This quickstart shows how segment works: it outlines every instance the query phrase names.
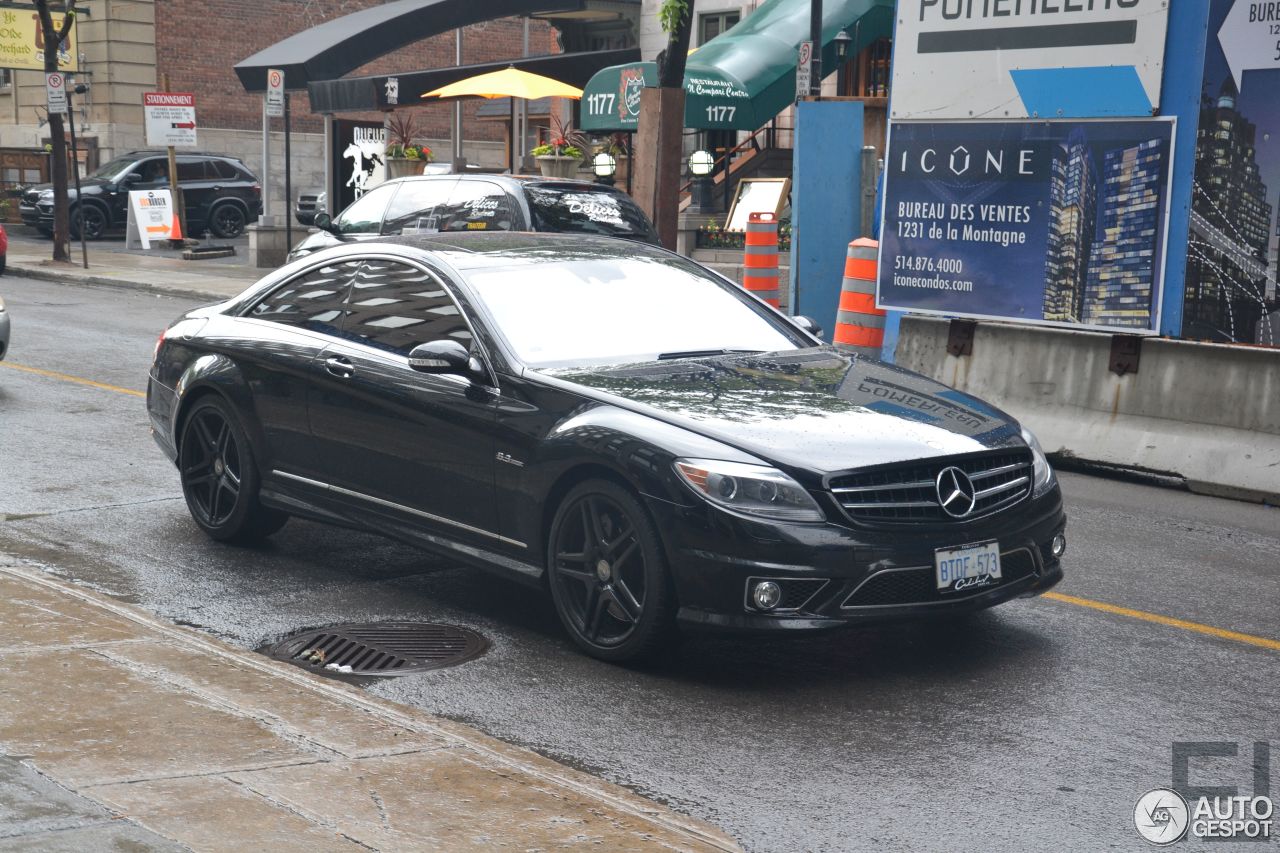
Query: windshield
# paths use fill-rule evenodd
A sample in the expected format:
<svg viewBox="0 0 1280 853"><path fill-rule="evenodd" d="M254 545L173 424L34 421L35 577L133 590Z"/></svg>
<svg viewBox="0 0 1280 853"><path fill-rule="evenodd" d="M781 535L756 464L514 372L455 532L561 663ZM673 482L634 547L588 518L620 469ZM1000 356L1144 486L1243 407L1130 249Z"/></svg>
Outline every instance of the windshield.
<svg viewBox="0 0 1280 853"><path fill-rule="evenodd" d="M137 162L136 157L123 157L111 161L101 166L87 177L90 178L97 178L109 181L115 181L119 179L126 170Z"/></svg>
<svg viewBox="0 0 1280 853"><path fill-rule="evenodd" d="M490 312L502 334L521 361L533 368L569 367L623 364L726 351L760 352L798 349L804 340L762 306L692 264L672 258L602 256L475 270L467 276L471 287Z"/></svg>
<svg viewBox="0 0 1280 853"><path fill-rule="evenodd" d="M595 234L626 237L656 244L658 239L647 217L631 199L619 193L572 185L529 185L524 188L533 218L534 229L538 231Z"/></svg>

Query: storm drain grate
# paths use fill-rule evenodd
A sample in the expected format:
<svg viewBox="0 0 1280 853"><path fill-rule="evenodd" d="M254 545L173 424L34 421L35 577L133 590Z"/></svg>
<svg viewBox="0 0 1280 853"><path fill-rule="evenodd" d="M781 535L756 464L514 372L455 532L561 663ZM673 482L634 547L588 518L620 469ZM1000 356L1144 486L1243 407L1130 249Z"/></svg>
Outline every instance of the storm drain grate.
<svg viewBox="0 0 1280 853"><path fill-rule="evenodd" d="M482 635L468 629L448 625L410 622L380 622L339 625L305 631L284 639L266 651L270 657L329 674L377 676L397 676L456 665L474 659L487 650L489 643Z"/></svg>

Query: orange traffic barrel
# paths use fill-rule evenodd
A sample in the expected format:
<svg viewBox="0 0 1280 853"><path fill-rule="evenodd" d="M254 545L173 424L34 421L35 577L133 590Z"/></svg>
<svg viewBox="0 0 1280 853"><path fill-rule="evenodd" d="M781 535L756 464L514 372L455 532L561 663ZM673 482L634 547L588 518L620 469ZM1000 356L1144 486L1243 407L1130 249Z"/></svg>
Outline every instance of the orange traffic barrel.
<svg viewBox="0 0 1280 853"><path fill-rule="evenodd" d="M867 238L860 238L851 242L848 247L833 342L842 350L873 358L880 358L884 337L885 311L875 308L875 295L877 268L878 242Z"/></svg>
<svg viewBox="0 0 1280 853"><path fill-rule="evenodd" d="M750 213L745 235L744 275L743 284L746 290L776 308L780 307L779 296L778 248L778 220L774 213Z"/></svg>

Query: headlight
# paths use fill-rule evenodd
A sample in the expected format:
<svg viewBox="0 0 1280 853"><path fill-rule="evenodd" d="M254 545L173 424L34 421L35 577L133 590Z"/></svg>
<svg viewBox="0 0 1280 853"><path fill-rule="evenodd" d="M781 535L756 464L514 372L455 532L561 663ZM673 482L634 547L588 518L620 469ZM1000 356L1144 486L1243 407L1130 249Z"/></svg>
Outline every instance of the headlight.
<svg viewBox="0 0 1280 853"><path fill-rule="evenodd" d="M702 496L712 503L740 513L779 520L802 522L819 522L825 519L823 512L807 491L786 474L772 467L715 460L691 459L678 459L674 465L682 478Z"/></svg>
<svg viewBox="0 0 1280 853"><path fill-rule="evenodd" d="M39 199L43 201L46 200L52 200L54 197L54 190L45 190L40 192Z"/></svg>
<svg viewBox="0 0 1280 853"><path fill-rule="evenodd" d="M1038 497L1046 492L1055 484L1056 480L1053 470L1039 442L1034 435L1024 427L1021 431L1022 437L1032 451L1033 459L1033 498Z"/></svg>
<svg viewBox="0 0 1280 853"><path fill-rule="evenodd" d="M3 313L5 310L5 305L4 301L2 297L0 297L0 313Z"/></svg>

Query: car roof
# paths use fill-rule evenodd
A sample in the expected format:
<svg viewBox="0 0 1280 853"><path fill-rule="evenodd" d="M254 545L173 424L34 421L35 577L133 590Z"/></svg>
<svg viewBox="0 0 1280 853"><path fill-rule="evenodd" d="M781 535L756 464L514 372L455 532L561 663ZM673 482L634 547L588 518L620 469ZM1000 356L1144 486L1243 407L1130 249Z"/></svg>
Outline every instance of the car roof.
<svg viewBox="0 0 1280 853"><path fill-rule="evenodd" d="M552 178L536 175L515 175L504 173L469 173L430 175L413 175L389 180L383 183L389 184L402 182L455 180L496 182L510 187L535 186L557 186L567 189L588 190L622 194L622 190L599 183L574 179Z"/></svg>
<svg viewBox="0 0 1280 853"><path fill-rule="evenodd" d="M239 164L244 163L239 158L228 155L196 151L181 151L175 156L180 157L195 157L212 158L232 161ZM167 156L167 150L161 149L143 149L127 152L114 159L121 159L128 158L135 159L145 157Z"/></svg>
<svg viewBox="0 0 1280 853"><path fill-rule="evenodd" d="M390 236L371 241L364 241L350 248L356 253L376 252L379 246L393 246L430 253L456 269L467 270L596 258L646 258L670 260L678 257L660 247L614 237L565 233L500 231L483 233L479 232Z"/></svg>

